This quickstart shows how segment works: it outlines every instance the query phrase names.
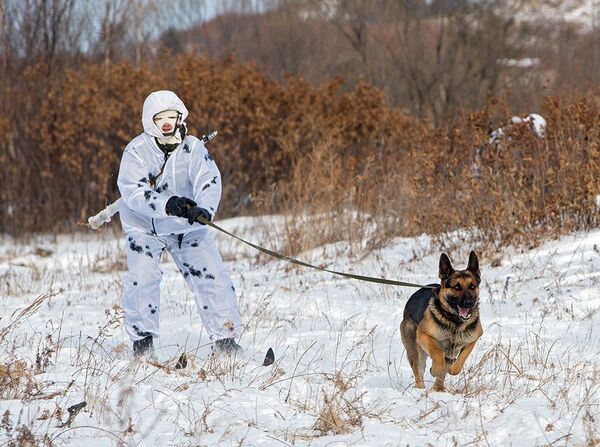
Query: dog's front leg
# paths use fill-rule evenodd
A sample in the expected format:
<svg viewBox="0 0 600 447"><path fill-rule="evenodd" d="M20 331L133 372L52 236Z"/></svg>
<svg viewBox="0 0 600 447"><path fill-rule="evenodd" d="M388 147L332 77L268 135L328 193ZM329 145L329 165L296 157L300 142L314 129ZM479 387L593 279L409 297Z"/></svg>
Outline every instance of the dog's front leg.
<svg viewBox="0 0 600 447"><path fill-rule="evenodd" d="M459 374L466 360L475 346L476 341L468 344L464 346L458 357L454 363L450 366L448 370L449 374L454 375Z"/></svg>
<svg viewBox="0 0 600 447"><path fill-rule="evenodd" d="M445 356L444 352L440 347L435 339L426 333L417 330L417 342L421 347L432 359L432 366L430 372L436 379L434 389L439 391L443 391L444 385L444 380L446 373L446 369Z"/></svg>

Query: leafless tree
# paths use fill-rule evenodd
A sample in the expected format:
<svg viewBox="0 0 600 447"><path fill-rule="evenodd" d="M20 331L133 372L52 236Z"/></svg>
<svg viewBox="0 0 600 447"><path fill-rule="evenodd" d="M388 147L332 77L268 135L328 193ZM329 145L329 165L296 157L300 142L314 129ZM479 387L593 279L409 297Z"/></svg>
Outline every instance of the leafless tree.
<svg viewBox="0 0 600 447"><path fill-rule="evenodd" d="M521 2L507 2L503 0L491 0L483 2L427 2L416 0L387 1L383 0L340 0L335 3L335 12L327 14L330 21L351 46L362 66L362 73L370 82L383 88L394 103L408 105L414 114L431 119L434 124L445 120L462 104L478 104L494 91L499 81L502 68L496 61L501 58L514 57L519 50L515 35L515 20L503 10L509 6L515 11ZM314 0L312 5L321 7L324 3Z"/></svg>

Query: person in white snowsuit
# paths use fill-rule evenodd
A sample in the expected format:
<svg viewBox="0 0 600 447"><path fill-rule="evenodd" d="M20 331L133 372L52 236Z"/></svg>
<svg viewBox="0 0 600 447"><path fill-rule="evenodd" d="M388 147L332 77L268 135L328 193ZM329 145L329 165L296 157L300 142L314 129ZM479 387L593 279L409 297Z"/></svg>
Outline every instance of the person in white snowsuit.
<svg viewBox="0 0 600 447"><path fill-rule="evenodd" d="M118 186L122 198L119 208L123 230L126 234L128 272L125 276L123 294L124 326L133 343L135 355L143 355L153 350L153 337L159 337L160 286L162 275L160 264L161 253L167 249L194 295L202 322L217 349L230 352L240 349L234 338L240 335L241 325L235 289L215 243L206 226L198 222L198 216L212 220L218 208L222 190L220 173L215 162L200 139L186 134L185 121L189 112L176 94L170 91L158 91L150 94L144 102L142 116L143 132L128 144L122 156L118 178Z"/></svg>

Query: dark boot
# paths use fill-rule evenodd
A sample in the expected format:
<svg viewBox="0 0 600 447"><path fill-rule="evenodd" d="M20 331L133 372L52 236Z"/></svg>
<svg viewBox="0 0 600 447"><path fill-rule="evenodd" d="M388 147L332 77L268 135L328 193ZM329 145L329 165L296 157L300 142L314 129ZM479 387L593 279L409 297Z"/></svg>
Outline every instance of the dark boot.
<svg viewBox="0 0 600 447"><path fill-rule="evenodd" d="M242 354L243 350L240 345L235 342L234 338L226 338L215 341L213 347L213 352L218 353L223 353L231 355L238 354Z"/></svg>
<svg viewBox="0 0 600 447"><path fill-rule="evenodd" d="M134 356L137 357L145 356L152 353L153 349L153 338L151 334L139 340L133 342L133 348Z"/></svg>

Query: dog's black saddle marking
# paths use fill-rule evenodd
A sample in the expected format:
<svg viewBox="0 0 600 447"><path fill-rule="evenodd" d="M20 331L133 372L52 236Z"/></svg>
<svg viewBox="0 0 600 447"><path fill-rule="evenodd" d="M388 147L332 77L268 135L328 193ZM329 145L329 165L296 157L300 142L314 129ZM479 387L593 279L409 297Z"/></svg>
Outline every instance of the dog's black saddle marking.
<svg viewBox="0 0 600 447"><path fill-rule="evenodd" d="M423 318L425 312L433 295L438 293L440 289L440 284L427 284L431 287L435 287L435 289L423 288L418 290L410 297L405 306L404 311L404 318L411 318L415 323L419 324Z"/></svg>

